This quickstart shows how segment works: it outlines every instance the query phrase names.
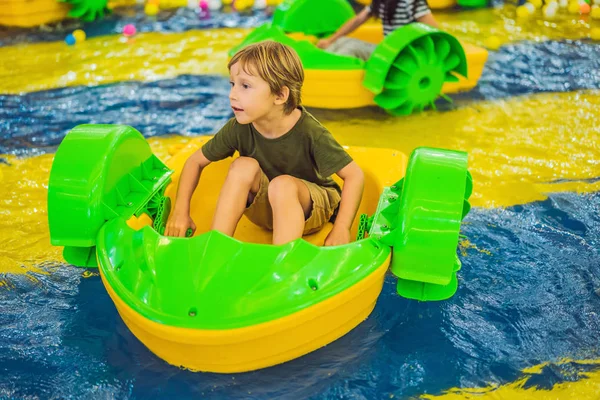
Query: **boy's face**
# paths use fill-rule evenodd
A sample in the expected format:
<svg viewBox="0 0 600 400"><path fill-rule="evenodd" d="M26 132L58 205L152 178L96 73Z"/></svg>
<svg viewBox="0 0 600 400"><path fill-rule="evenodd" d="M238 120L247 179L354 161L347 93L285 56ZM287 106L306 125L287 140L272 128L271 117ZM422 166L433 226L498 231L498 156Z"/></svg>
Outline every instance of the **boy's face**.
<svg viewBox="0 0 600 400"><path fill-rule="evenodd" d="M257 75L249 75L239 63L234 63L230 69L230 83L231 87L229 97L231 106L234 112L236 120L241 124L248 124L266 116L272 111L277 102L277 96L272 94L268 83Z"/></svg>

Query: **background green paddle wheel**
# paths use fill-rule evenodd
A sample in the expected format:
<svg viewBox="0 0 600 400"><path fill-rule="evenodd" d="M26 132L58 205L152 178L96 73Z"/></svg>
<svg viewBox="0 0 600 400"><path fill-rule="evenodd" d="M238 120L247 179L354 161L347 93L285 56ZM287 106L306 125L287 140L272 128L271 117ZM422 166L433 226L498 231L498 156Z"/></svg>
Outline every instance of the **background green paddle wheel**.
<svg viewBox="0 0 600 400"><path fill-rule="evenodd" d="M356 15L347 0L284 0L276 9L273 15L273 19L272 24L281 28L286 32L301 32L308 35L314 35L320 37L326 36L333 33L347 21Z"/></svg>
<svg viewBox="0 0 600 400"><path fill-rule="evenodd" d="M109 13L110 9L108 7L108 0L59 0L59 1L68 3L71 5L71 9L68 14L70 17L77 18L85 22L91 22L97 19L102 19L104 15Z"/></svg>
<svg viewBox="0 0 600 400"><path fill-rule="evenodd" d="M393 115L408 115L414 112L421 112L428 106L435 107L434 102L441 93L442 87L445 82L458 82L457 74L467 77L467 64L465 52L458 40L451 35L426 25L418 23L413 23L396 30L387 36L378 46L371 57L367 62L365 78L363 82L364 86L375 94L375 102L389 113Z"/></svg>

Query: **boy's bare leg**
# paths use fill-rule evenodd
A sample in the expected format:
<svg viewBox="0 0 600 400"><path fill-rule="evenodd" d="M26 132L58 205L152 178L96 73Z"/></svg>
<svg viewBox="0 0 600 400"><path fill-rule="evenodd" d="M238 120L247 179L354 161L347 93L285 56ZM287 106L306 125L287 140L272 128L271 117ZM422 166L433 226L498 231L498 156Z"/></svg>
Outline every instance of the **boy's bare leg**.
<svg viewBox="0 0 600 400"><path fill-rule="evenodd" d="M273 244L283 244L302 237L306 218L310 215L312 208L312 202L308 188L302 181L294 177L287 175L282 175L275 178L269 183L268 192L269 201L273 212Z"/></svg>
<svg viewBox="0 0 600 400"><path fill-rule="evenodd" d="M233 236L237 225L248 203L252 201L260 188L261 170L257 161L248 157L240 157L232 162L226 179L219 196L211 228L219 231L229 236Z"/></svg>

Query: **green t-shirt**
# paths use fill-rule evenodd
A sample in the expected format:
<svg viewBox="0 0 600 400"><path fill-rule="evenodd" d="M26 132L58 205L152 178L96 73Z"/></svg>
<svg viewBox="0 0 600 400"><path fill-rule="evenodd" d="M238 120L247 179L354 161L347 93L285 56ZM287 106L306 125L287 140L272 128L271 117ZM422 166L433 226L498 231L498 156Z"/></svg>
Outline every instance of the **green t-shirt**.
<svg viewBox="0 0 600 400"><path fill-rule="evenodd" d="M302 116L291 130L282 136L274 139L265 138L250 124L239 124L234 117L210 140L202 148L203 154L210 162L218 161L231 156L237 151L240 155L256 159L266 176L271 180L280 175L290 175L300 179L312 182L324 187L334 187L340 192L340 188L330 176L346 166L352 161L351 157L333 137L331 133L323 126L309 113L301 106Z"/></svg>

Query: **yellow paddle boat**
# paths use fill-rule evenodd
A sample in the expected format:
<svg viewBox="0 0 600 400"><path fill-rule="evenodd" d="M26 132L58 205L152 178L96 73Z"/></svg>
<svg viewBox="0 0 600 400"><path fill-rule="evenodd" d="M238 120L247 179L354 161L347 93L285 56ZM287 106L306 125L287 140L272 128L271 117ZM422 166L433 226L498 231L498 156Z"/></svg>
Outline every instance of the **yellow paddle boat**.
<svg viewBox="0 0 600 400"><path fill-rule="evenodd" d="M208 229L230 162L224 161L207 166L191 203L192 217L198 226L193 238L178 238L162 236L180 172L186 159L207 141L207 137L196 138L164 164L151 151L144 137L132 127L115 125L83 125L72 129L58 148L51 169L48 192L48 215L52 245L64 246L64 259L75 266L98 267L103 284L127 327L151 351L169 363L196 371L227 372L250 371L288 361L320 348L349 332L369 316L381 291L388 266L398 278L397 292L402 296L423 301L447 299L458 289L456 273L460 266L456 250L461 220L470 208L467 201L472 188L465 152L425 148L416 149L409 160L396 150L354 147L347 150L366 173L365 191L360 208L361 216L353 228L358 240L342 246L321 247L331 225L317 233L278 247L271 244L271 234L242 217L233 238Z"/></svg>
<svg viewBox="0 0 600 400"><path fill-rule="evenodd" d="M405 115L421 111L427 107L435 107L434 101L440 96L472 89L477 83L482 73L488 54L484 48L461 42L450 34L420 23L409 24L396 30L384 38L381 23L368 23L358 28L349 36L379 45L366 62L357 58L333 54L320 49L315 46L319 38L329 36L354 15L354 11L345 0L286 0L277 8L272 21L259 27L252 32L237 46L230 51L230 56L244 46L265 40L274 40L294 48L301 58L305 71L305 79L302 95L304 105L312 107L342 109L378 105L393 115Z"/></svg>

